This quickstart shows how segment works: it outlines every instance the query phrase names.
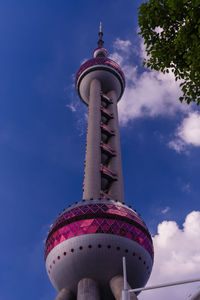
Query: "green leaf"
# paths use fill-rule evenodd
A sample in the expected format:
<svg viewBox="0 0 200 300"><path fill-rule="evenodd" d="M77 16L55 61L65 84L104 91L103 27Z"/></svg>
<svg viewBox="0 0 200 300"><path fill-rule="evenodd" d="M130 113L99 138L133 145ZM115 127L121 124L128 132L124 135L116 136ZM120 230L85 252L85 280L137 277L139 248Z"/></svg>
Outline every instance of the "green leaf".
<svg viewBox="0 0 200 300"><path fill-rule="evenodd" d="M189 103L194 100L199 106L200 100L200 19L200 0L149 0L141 4L141 5L138 9L138 21L140 29L139 34L143 37L146 48L146 53L150 56L143 64L148 68L165 73L169 73L169 68L171 68L175 76L175 80L181 79L183 81L180 85L183 95L178 99L182 102L185 101ZM163 28L161 35L154 31L157 26Z"/></svg>

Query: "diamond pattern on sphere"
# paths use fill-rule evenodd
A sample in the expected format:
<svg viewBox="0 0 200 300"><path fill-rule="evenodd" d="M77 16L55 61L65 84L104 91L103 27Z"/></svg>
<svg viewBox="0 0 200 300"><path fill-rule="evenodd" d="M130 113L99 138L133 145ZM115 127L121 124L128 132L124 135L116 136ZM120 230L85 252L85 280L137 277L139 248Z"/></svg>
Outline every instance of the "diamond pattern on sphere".
<svg viewBox="0 0 200 300"><path fill-rule="evenodd" d="M66 240L65 236L63 235L61 235L60 243L64 241L65 240Z"/></svg>
<svg viewBox="0 0 200 300"><path fill-rule="evenodd" d="M66 211L61 215L51 227L49 235L46 242L45 253L45 257L47 257L48 253L56 246L63 241L73 237L82 235L86 234L103 233L119 235L135 241L145 248L150 254L153 258L153 253L152 242L145 232L146 231L148 232L146 225L136 213L128 208L117 205L101 203L96 204L92 204L80 206ZM134 224L127 223L126 218L123 222L119 217L124 217L137 223L142 229L137 228ZM75 221L75 217L83 216L85 215L86 220L79 220ZM103 212L104 218L100 217ZM107 218L105 217L105 213L109 217ZM86 217L89 213L90 218ZM94 214L93 218L90 217ZM60 226L57 230L56 228Z"/></svg>
<svg viewBox="0 0 200 300"><path fill-rule="evenodd" d="M103 218L100 219L100 218L97 219L102 227L103 226L106 225L104 226L108 225L107 220Z"/></svg>
<svg viewBox="0 0 200 300"><path fill-rule="evenodd" d="M122 207L118 205L108 204L88 204L90 205L85 205L73 208L73 209L65 211L56 221L51 228L51 230L58 226L65 221L76 216L78 216L89 213L95 214L104 213L117 216L125 216L146 227L145 223L141 220L141 219L135 212L128 209L129 208Z"/></svg>
<svg viewBox="0 0 200 300"><path fill-rule="evenodd" d="M92 226L90 226L87 231L88 234L96 232L94 233L96 233L97 228L94 229Z"/></svg>
<svg viewBox="0 0 200 300"><path fill-rule="evenodd" d="M87 224L86 226L84 222L79 222L80 227L84 227L87 226Z"/></svg>
<svg viewBox="0 0 200 300"><path fill-rule="evenodd" d="M104 233L103 229L100 227L99 227L96 232L97 233Z"/></svg>
<svg viewBox="0 0 200 300"><path fill-rule="evenodd" d="M102 225L102 227L105 233L107 233L110 228L110 226L108 225Z"/></svg>
<svg viewBox="0 0 200 300"><path fill-rule="evenodd" d="M129 228L128 224L123 224L122 226L124 230L128 231L129 229Z"/></svg>
<svg viewBox="0 0 200 300"><path fill-rule="evenodd" d="M99 221L96 220L98 219L94 219L92 223L92 226L99 226Z"/></svg>
<svg viewBox="0 0 200 300"><path fill-rule="evenodd" d="M120 223L116 221L115 221L111 227L112 227L112 231L113 229L116 233L118 231L120 227Z"/></svg>
<svg viewBox="0 0 200 300"><path fill-rule="evenodd" d="M81 207L81 213L85 214L86 213L90 212L90 207L88 206L85 206Z"/></svg>
<svg viewBox="0 0 200 300"><path fill-rule="evenodd" d="M126 233L126 238L132 239L133 237L131 233L129 232Z"/></svg>
<svg viewBox="0 0 200 300"><path fill-rule="evenodd" d="M140 230L132 225L121 221L106 219L89 219L87 220L83 220L67 225L55 232L47 242L46 247L45 256L47 256L50 251L56 246L65 240L77 236L85 234L100 233L106 233L119 235L135 241L145 248L150 254L153 258L153 253L151 243L147 236Z"/></svg>
<svg viewBox="0 0 200 300"><path fill-rule="evenodd" d="M100 204L99 207L101 210L101 211L106 212L107 210L107 205L105 204Z"/></svg>
<svg viewBox="0 0 200 300"><path fill-rule="evenodd" d="M94 219L87 219L89 220L84 220L83 222L84 226L90 226L92 224L93 220Z"/></svg>
<svg viewBox="0 0 200 300"><path fill-rule="evenodd" d="M97 206L92 206L91 208L91 212L94 212L95 213L100 211L101 209Z"/></svg>
<svg viewBox="0 0 200 300"><path fill-rule="evenodd" d="M126 235L126 231L125 230L121 228L119 231L120 236L125 236Z"/></svg>

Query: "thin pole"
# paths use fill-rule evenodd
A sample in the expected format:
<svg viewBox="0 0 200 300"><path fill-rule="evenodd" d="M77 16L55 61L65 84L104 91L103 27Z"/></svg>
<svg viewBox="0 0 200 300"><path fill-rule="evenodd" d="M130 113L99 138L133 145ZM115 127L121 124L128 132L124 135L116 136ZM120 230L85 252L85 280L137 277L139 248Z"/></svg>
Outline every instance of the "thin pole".
<svg viewBox="0 0 200 300"><path fill-rule="evenodd" d="M130 297L128 296L130 296L127 283L127 279L126 266L126 260L124 256L123 259L123 275L124 283L124 287L122 291L122 300L129 300Z"/></svg>
<svg viewBox="0 0 200 300"><path fill-rule="evenodd" d="M137 292L146 290L150 290L159 288L168 287L172 286L185 284L190 283L196 282L200 281L200 278L198 278L196 279L187 280L183 281L179 281L165 284L161 284L159 285L146 287L133 289L128 290L129 293L133 292Z"/></svg>
<svg viewBox="0 0 200 300"><path fill-rule="evenodd" d="M127 258L123 257L123 271L124 285L124 290L127 290L127 280L126 265L126 259Z"/></svg>

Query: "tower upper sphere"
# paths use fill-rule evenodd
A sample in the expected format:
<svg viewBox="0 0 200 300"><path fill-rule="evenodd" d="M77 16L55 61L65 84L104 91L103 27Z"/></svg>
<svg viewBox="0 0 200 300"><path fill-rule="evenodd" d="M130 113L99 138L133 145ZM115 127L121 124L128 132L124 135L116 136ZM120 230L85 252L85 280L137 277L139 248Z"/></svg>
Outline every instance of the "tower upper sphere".
<svg viewBox="0 0 200 300"><path fill-rule="evenodd" d="M125 77L119 65L114 61L108 58L108 54L107 50L103 47L105 42L102 39L103 35L101 23L100 22L100 27L98 44L98 48L94 49L93 58L88 60L82 64L76 76L76 88L79 95L81 99L84 103L88 104L89 100L89 89L91 81L95 78L101 80L102 89L102 93L106 94L111 91L114 90L117 96L117 100L119 101L124 91L125 85Z"/></svg>

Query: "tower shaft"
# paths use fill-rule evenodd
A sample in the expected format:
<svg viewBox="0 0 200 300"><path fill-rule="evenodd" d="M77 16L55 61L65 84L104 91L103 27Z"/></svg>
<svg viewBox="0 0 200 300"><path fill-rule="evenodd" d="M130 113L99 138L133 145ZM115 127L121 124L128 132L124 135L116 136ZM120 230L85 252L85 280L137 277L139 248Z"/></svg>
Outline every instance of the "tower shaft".
<svg viewBox="0 0 200 300"><path fill-rule="evenodd" d="M123 180L122 173L121 151L120 146L120 138L118 121L117 98L115 90L111 90L106 95L102 89L101 81L96 78L91 81L88 107L88 120L87 137L86 148L85 169L83 191L83 199L100 198L111 198L120 202L124 202Z"/></svg>
<svg viewBox="0 0 200 300"><path fill-rule="evenodd" d="M100 109L101 105L101 84L98 79L94 79L90 84L90 94L88 110L88 119L87 134L86 149L85 168L83 192L83 198L85 199L96 198L100 198L101 182L100 168L101 156L100 150L101 134L100 126L101 118L101 113Z"/></svg>

